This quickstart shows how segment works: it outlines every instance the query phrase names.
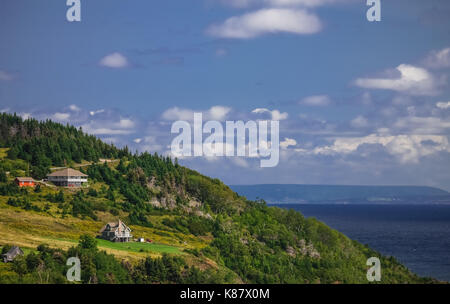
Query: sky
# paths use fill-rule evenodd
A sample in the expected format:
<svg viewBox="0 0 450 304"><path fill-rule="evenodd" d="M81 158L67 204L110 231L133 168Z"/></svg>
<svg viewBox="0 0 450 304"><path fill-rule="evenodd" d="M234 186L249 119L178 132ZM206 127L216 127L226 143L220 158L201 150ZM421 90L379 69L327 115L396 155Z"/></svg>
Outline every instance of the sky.
<svg viewBox="0 0 450 304"><path fill-rule="evenodd" d="M381 22L367 22L366 13L369 8L364 0L219 0L162 1L81 0L81 22L67 22L65 1L1 0L0 5L0 111L76 125L85 131L121 147L127 145L133 150L170 155L170 144L174 136L170 131L174 120L189 120L195 111L220 121L274 119L280 122L280 161L277 167L261 169L259 159L244 157L182 158L182 164L230 184L288 183L362 185L425 185L450 190L450 17L450 2L446 0L381 0Z"/></svg>

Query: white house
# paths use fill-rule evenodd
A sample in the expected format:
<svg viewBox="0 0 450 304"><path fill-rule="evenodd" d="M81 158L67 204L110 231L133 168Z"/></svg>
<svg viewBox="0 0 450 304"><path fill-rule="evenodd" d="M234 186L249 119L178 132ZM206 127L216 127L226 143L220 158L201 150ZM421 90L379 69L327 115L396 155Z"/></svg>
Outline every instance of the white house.
<svg viewBox="0 0 450 304"><path fill-rule="evenodd" d="M53 183L57 186L70 187L79 187L88 182L88 175L84 174L79 171L75 170L71 168L67 168L62 170L58 171L52 173L47 176L49 181Z"/></svg>

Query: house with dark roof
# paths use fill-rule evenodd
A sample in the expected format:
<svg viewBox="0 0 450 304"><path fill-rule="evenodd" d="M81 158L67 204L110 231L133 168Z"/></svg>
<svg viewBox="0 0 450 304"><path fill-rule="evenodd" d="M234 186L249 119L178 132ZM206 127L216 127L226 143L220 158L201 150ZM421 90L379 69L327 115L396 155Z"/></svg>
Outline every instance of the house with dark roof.
<svg viewBox="0 0 450 304"><path fill-rule="evenodd" d="M2 255L3 261L5 263L14 261L15 258L20 255L24 255L24 253L19 247L15 246L13 246L8 252Z"/></svg>
<svg viewBox="0 0 450 304"><path fill-rule="evenodd" d="M82 173L82 172L75 170L71 168L67 168L62 170L56 171L48 175L48 180L57 186L68 187L80 187L84 184L88 182L88 175Z"/></svg>
<svg viewBox="0 0 450 304"><path fill-rule="evenodd" d="M111 222L106 224L100 231L101 235L100 234L100 238L114 242L129 242L132 240L131 229L127 226L120 219L116 222Z"/></svg>

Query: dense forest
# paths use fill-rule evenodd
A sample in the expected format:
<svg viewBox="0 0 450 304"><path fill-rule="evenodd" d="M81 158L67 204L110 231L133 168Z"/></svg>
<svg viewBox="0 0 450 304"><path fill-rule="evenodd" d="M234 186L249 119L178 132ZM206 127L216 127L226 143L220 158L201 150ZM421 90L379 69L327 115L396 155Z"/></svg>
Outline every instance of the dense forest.
<svg viewBox="0 0 450 304"><path fill-rule="evenodd" d="M43 123L31 118L24 121L20 116L4 113L0 113L0 147L9 147L8 158L14 160L19 158L28 162L31 175L38 179L44 178L49 171L50 166L60 167L75 162L79 163L83 160L90 161L97 161L101 158L114 158L128 155L127 148L120 150L111 145L106 144L94 136L86 135L81 130L69 125L65 126L48 120Z"/></svg>
<svg viewBox="0 0 450 304"><path fill-rule="evenodd" d="M264 201L250 201L234 192L219 180L207 177L178 164L177 160L149 153L131 154L126 147L121 149L108 145L72 126L65 126L50 121L40 122L32 119L24 120L15 115L0 114L0 146L8 149L6 157L0 161L0 198L4 197L8 207L46 215L53 205L58 211L51 216L80 218L98 222L98 212L106 212L113 216L126 213L126 224L147 227L189 235L208 240L208 245L199 249L185 250L183 255L164 255L159 258L147 258L137 263L118 262L115 257L97 249L94 238L82 235L78 245L66 251L43 244L32 252L8 265L7 269L0 269L0 282L36 282L65 283L65 261L68 256L81 256L84 283L229 283L233 282L258 283L366 283L366 260L373 256L379 257L383 266L383 283L425 283L433 280L417 277L393 258L384 256L330 228L313 218L306 218L296 211L267 206ZM40 185L33 190L19 189L12 181L16 170L28 170L27 162L31 165L30 172L35 178L42 178L54 166L71 165L82 162L90 162L89 166L80 168L99 189L81 189L75 193L50 189L44 195ZM212 260L218 266L201 270L185 260ZM164 218L158 226L148 219L153 216ZM45 200L45 205L39 207L33 200L35 196ZM116 159L114 163L97 163L100 158ZM12 244L1 244L3 252Z"/></svg>

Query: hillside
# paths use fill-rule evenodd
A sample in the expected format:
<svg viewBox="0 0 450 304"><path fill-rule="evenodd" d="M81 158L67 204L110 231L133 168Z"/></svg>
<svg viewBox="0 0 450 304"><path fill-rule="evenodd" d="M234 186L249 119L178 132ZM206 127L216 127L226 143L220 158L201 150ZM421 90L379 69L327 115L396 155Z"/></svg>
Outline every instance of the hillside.
<svg viewBox="0 0 450 304"><path fill-rule="evenodd" d="M133 155L126 150L107 145L75 128L49 122L25 121L14 115L0 114L1 138L0 145L0 245L5 253L13 244L25 248L25 255L8 264L0 263L0 283L65 283L66 258L78 255L82 262L82 283L366 283L366 260L373 256L380 257L383 269L382 283L425 283L433 280L417 277L392 257L386 257L350 239L313 218L305 218L298 212L267 206L263 201L250 201L234 192L219 180L209 178L178 164L177 160L147 153ZM37 179L61 165L74 167L89 175L89 186L78 189L65 189L41 182L35 189L19 188L13 181L15 177L31 175ZM134 236L152 240L152 243L129 243L117 244L94 238L105 223L119 218L130 225ZM75 142L77 152L72 151ZM106 157L108 161L98 162Z"/></svg>
<svg viewBox="0 0 450 304"><path fill-rule="evenodd" d="M252 200L263 199L269 203L277 204L278 203L292 204L309 203L344 203L348 204L355 203L360 204L365 203L369 204L374 203L379 203L400 204L404 203L411 204L436 203L450 202L450 193L437 188L420 186L350 186L328 185L306 185L284 184L265 184L263 185L235 185L229 186L236 192Z"/></svg>

